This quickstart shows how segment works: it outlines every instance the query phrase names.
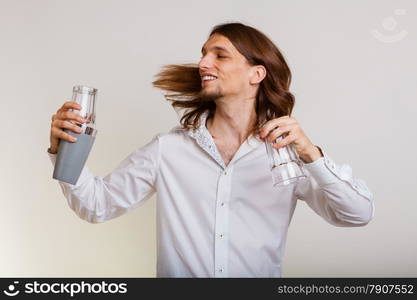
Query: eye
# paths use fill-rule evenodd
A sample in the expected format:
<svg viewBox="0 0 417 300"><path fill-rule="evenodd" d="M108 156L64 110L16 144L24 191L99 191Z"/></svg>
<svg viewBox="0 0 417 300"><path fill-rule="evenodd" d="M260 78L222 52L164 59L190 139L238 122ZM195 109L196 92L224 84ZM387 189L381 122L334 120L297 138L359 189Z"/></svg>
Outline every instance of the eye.
<svg viewBox="0 0 417 300"><path fill-rule="evenodd" d="M226 58L228 56L221 55L217 55L217 58Z"/></svg>

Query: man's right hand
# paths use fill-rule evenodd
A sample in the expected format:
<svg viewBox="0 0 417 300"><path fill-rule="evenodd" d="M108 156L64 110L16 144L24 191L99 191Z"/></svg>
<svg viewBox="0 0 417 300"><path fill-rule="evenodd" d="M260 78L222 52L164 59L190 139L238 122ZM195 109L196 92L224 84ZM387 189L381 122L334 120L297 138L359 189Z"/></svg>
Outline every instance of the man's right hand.
<svg viewBox="0 0 417 300"><path fill-rule="evenodd" d="M78 103L69 101L64 103L62 107L58 109L56 113L52 117L51 127L50 134L50 147L48 151L53 154L58 153L60 138L69 142L74 142L77 140L67 133L62 130L67 129L71 130L76 133L82 133L82 129L74 123L85 123L85 119L82 119L80 115L74 112L70 112L69 109L79 110L82 108Z"/></svg>

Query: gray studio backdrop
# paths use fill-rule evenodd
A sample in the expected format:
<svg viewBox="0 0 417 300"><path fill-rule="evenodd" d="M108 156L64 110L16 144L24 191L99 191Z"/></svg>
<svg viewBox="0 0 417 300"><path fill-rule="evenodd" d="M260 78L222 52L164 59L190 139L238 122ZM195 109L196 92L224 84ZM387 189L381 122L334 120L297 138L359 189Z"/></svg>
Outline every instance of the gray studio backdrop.
<svg viewBox="0 0 417 300"><path fill-rule="evenodd" d="M375 219L365 228L339 228L329 225L300 200L290 226L283 268L284 277L313 276L417 276L417 252L416 139L415 126L416 104L417 3L413 1L214 1L112 1L0 0L0 81L2 122L0 167L0 276L71 276L130 277L155 276L156 251L155 226L155 197L126 215L102 224L90 224L78 218L69 208L57 182L52 179L53 168L47 155L51 115L71 97L72 85L85 84L99 88L97 121L99 133L87 165L98 176L106 176L131 152L147 143L154 134L168 131L179 122L177 115L163 97L163 93L150 86L154 76L164 64L198 62L200 50L212 26L225 21L239 21L256 27L267 34L283 52L293 73L292 91L296 97L295 116L312 141L323 148L338 164L345 163L352 165L354 176L364 179L374 194L376 206Z"/></svg>

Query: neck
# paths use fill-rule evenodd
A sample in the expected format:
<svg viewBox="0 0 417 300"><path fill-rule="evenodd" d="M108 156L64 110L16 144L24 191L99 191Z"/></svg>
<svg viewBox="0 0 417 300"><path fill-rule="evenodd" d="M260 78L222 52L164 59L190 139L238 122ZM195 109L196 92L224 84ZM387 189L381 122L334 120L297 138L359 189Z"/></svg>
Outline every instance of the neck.
<svg viewBox="0 0 417 300"><path fill-rule="evenodd" d="M239 98L241 99L233 98L220 98L216 100L216 109L213 118L207 121L207 127L214 139L220 138L235 141L240 144L247 139L255 123L256 119L255 103L256 99L254 96L250 98Z"/></svg>

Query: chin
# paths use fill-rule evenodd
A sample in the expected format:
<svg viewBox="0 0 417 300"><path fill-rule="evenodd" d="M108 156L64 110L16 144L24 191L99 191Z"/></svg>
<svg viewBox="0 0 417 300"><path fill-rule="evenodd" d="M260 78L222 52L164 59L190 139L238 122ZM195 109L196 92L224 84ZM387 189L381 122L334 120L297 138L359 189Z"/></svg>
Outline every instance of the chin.
<svg viewBox="0 0 417 300"><path fill-rule="evenodd" d="M200 91L200 97L207 100L215 100L219 98L223 97L223 95L221 92L217 90L213 90L207 89L207 86Z"/></svg>

